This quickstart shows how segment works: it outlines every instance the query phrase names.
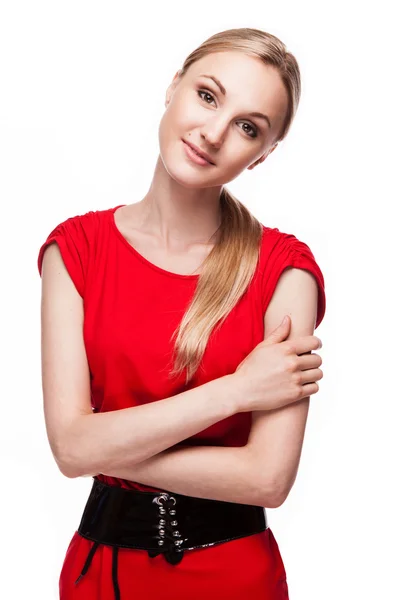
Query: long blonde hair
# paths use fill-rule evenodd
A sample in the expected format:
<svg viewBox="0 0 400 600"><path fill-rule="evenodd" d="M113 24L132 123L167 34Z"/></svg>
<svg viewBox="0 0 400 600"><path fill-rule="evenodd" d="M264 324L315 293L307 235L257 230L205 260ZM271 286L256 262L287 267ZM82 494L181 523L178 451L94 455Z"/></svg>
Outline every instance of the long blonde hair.
<svg viewBox="0 0 400 600"><path fill-rule="evenodd" d="M186 368L186 384L190 381L200 365L207 344L214 327L220 327L228 315L246 291L252 280L258 263L263 229L261 224L239 200L223 187L220 194L221 224L218 230L219 236L213 248L203 263L194 295L178 327L171 338L175 340L174 352L175 358L170 377L179 376ZM286 51L286 47L276 36L260 30L251 28L236 28L217 33L206 40L186 58L178 76L182 77L194 62L211 53L225 51L240 51L259 58L267 65L275 67L279 73L288 95L288 107L282 129L276 141L281 141L287 134L297 110L301 92L301 87L299 67L294 55Z"/></svg>

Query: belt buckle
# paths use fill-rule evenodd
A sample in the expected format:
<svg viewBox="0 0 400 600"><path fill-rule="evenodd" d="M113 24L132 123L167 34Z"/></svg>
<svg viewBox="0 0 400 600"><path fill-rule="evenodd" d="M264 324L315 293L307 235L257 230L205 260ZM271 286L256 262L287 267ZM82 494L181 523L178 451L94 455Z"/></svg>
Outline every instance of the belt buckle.
<svg viewBox="0 0 400 600"><path fill-rule="evenodd" d="M158 514L159 518L158 525L159 534L158 535L158 546L163 549L156 551L148 551L150 557L154 557L163 552L166 559L170 564L178 564L182 559L185 551L180 547L183 542L182 536L177 528L178 522L176 519L176 510L171 506L176 506L177 502L176 498L172 495L166 492L162 492L153 498L152 502L158 505L159 509Z"/></svg>

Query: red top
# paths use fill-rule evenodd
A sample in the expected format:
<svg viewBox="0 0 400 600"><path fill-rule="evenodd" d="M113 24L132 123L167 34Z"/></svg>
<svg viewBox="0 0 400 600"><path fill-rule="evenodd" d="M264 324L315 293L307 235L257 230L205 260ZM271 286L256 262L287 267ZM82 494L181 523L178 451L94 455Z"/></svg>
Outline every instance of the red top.
<svg viewBox="0 0 400 600"><path fill-rule="evenodd" d="M199 370L188 386L183 373L179 379L168 379L172 349L171 336L181 320L194 292L199 275L185 275L169 272L148 261L123 237L114 220L114 212L123 204L110 209L95 211L69 218L60 224L51 232L39 251L38 264L40 276L44 250L52 241L57 243L69 274L84 302L84 322L83 333L90 372L92 408L94 412L117 410L167 398L235 371L238 365L264 337L264 315L281 273L288 266L307 269L315 276L319 289L318 311L316 327L321 323L325 312L324 278L309 247L292 235L264 226L260 257L255 276L246 293L228 316L220 329L212 333ZM241 446L246 445L251 425L251 412L235 414L181 442L186 445ZM99 474L96 478L109 484L147 491L159 491L159 488Z"/></svg>

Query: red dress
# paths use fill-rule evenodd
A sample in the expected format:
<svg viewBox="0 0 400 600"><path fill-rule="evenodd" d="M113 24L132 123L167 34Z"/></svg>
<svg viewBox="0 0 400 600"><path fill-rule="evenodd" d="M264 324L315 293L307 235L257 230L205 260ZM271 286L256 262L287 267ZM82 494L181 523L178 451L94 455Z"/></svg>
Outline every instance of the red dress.
<svg viewBox="0 0 400 600"><path fill-rule="evenodd" d="M170 340L194 292L198 275L180 275L165 270L148 261L131 246L116 226L114 214L119 205L111 209L95 211L69 218L51 232L39 251L38 264L40 275L44 250L53 240L58 244L66 267L84 303L84 339L90 372L92 408L94 412L112 411L166 398L232 372L264 337L263 317L281 273L288 266L307 269L315 276L319 289L317 327L325 314L324 278L309 247L294 236L263 226L263 237L258 268L249 289L228 316L221 328L212 334L204 355L201 369L188 387L182 379L167 379L172 346ZM118 558L118 581L122 600L138 598L172 600L198 600L207 597L222 600L288 600L285 569L276 540L269 526L264 532L210 547L187 551L179 565L170 565L161 554L152 559L145 550L120 548ZM60 600L114 600L112 547L101 545L97 548L88 571L75 586L93 543L75 531L67 550L59 580ZM183 441L184 445L242 446L246 444L251 426L251 412L233 415ZM112 485L149 491L160 491L154 487L98 474L98 479Z"/></svg>

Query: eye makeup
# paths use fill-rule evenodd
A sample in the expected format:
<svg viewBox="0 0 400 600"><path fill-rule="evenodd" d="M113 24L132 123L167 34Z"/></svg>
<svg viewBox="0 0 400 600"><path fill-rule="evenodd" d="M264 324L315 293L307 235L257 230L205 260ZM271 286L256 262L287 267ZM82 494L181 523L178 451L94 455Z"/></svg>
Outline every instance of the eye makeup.
<svg viewBox="0 0 400 600"><path fill-rule="evenodd" d="M213 93L209 89L205 88L199 88L198 90L197 88L197 93L201 100L207 104L210 104L210 102L206 101L202 95L201 97L201 94L205 94L206 96L210 96L214 101L215 103L215 98ZM259 131L258 127L254 124L250 122L246 122L242 123L250 127L253 132L253 134L249 134L248 132L243 129L244 133L246 133L248 137L253 138L253 139L257 137L258 137Z"/></svg>

